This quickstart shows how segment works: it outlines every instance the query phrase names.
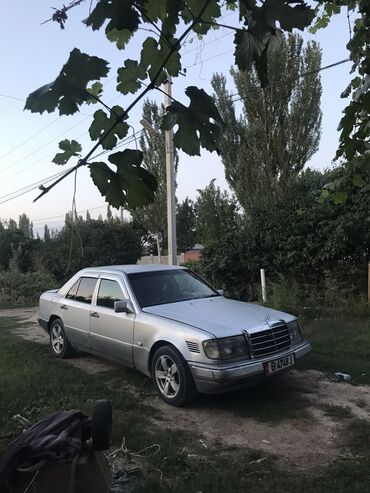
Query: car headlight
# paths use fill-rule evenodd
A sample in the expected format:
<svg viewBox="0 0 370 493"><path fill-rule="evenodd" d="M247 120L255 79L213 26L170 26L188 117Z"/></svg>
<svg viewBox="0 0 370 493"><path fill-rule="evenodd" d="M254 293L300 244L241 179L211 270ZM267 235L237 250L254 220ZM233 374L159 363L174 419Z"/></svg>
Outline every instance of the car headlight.
<svg viewBox="0 0 370 493"><path fill-rule="evenodd" d="M302 328L300 324L297 319L293 321L288 323L287 326L289 330L292 343L295 344L303 341L303 333Z"/></svg>
<svg viewBox="0 0 370 493"><path fill-rule="evenodd" d="M218 359L222 360L234 358L243 356L246 357L250 357L249 352L245 337L242 335L238 336L235 336L217 339L212 339L204 341L203 344L204 351L207 357L211 359Z"/></svg>

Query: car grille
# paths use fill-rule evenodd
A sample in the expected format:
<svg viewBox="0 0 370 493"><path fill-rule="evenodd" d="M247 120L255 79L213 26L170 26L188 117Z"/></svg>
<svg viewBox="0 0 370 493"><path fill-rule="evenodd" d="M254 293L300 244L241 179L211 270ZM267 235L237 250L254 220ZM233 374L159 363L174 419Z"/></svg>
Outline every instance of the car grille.
<svg viewBox="0 0 370 493"><path fill-rule="evenodd" d="M249 334L249 339L251 344L251 348L255 357L273 354L281 351L290 347L291 342L289 329L285 323L272 324L268 329L257 333Z"/></svg>
<svg viewBox="0 0 370 493"><path fill-rule="evenodd" d="M199 353L200 353L200 349L198 344L195 342L190 341L186 341L187 346L190 352Z"/></svg>

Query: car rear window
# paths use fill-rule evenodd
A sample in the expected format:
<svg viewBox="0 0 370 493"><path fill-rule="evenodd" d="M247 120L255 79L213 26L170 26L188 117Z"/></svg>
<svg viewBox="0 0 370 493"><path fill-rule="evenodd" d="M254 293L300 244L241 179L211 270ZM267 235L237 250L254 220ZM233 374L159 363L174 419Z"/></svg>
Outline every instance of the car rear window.
<svg viewBox="0 0 370 493"><path fill-rule="evenodd" d="M80 281L75 299L77 301L89 304L91 304L93 295L97 281L97 278L82 277Z"/></svg>
<svg viewBox="0 0 370 493"><path fill-rule="evenodd" d="M78 279L78 281L73 285L69 291L66 296L67 299L75 299L75 298L80 281L80 279Z"/></svg>
<svg viewBox="0 0 370 493"><path fill-rule="evenodd" d="M114 309L114 302L117 301L124 300L125 298L121 289L117 281L112 280L102 279L99 288L97 303L96 305Z"/></svg>

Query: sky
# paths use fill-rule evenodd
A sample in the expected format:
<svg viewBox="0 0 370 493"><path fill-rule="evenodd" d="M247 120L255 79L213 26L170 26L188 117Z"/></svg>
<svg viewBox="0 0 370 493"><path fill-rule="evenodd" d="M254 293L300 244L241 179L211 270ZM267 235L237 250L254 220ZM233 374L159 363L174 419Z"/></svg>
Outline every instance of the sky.
<svg viewBox="0 0 370 493"><path fill-rule="evenodd" d="M13 200L8 200L13 192L36 183L63 170L51 161L58 149L58 142L66 138L79 140L85 153L93 146L87 134L92 114L99 107L85 104L77 115L59 117L58 113L40 115L23 110L27 95L39 87L55 79L73 48L77 47L83 52L103 58L110 62L110 71L104 83L104 101L110 104L119 104L124 107L132 101L133 95L124 96L115 91L115 72L125 58L135 58L147 33L141 32L137 42L130 44L125 52L119 51L105 37L103 30L94 32L80 23L87 16L90 2L86 0L82 5L70 11L65 30L61 30L56 22L43 22L52 16L51 6L61 7L63 2L58 0L31 2L27 0L2 0L0 4L0 55L2 76L0 80L0 219L16 218L25 211L38 231L42 230L45 223L59 228L66 213L71 209L73 194L73 175L69 177L38 201L32 203L39 190L34 190ZM172 95L188 105L184 90L188 85L197 85L212 94L210 80L214 72L222 72L228 76L228 89L235 90L228 73L233 61L233 33L222 28L210 33L201 40L190 37L183 49L183 63L186 68L186 76L180 76L173 82ZM346 101L339 97L350 80L350 62L321 72L321 78L323 89L321 107L323 114L322 133L319 151L312 158L308 165L313 168L323 169L330 166L338 145L337 127ZM198 189L202 189L214 178L222 189L227 188L222 162L217 154L203 151L200 157L191 157L181 152L177 177L177 198L181 201L187 196L195 200ZM322 50L322 67L349 57L346 47L349 37L347 17L344 12L332 19L330 26L314 35L303 33L305 40L314 39L320 43ZM83 213L88 209L93 217L106 213L106 203L91 181L88 170L81 167L77 179L77 211ZM131 112L128 122L136 131L141 131L141 104ZM230 24L235 23L235 14L226 13L223 22ZM162 103L163 95L152 91L150 98ZM75 164L71 159L67 166Z"/></svg>

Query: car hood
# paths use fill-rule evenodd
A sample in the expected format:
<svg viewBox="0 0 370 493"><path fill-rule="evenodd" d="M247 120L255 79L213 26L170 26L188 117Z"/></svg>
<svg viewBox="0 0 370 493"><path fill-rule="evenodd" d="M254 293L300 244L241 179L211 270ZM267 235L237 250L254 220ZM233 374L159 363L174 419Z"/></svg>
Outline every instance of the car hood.
<svg viewBox="0 0 370 493"><path fill-rule="evenodd" d="M267 322L271 323L282 320L288 322L296 318L292 315L278 311L271 308L252 303L242 302L221 297L198 299L143 308L143 312L159 316L186 324L209 332L217 337L223 337L240 334L242 330L247 330L250 334L264 329Z"/></svg>

